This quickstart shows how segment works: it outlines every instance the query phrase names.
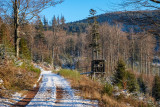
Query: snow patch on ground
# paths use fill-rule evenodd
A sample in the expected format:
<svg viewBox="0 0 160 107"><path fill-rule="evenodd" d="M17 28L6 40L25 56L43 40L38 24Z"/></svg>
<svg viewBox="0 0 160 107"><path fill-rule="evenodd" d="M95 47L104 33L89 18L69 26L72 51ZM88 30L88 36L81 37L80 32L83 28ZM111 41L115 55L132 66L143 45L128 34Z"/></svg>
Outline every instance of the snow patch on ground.
<svg viewBox="0 0 160 107"><path fill-rule="evenodd" d="M51 106L58 107L56 106L67 107L85 107L98 107L98 101L93 101L85 99L80 98L82 97L76 96L74 95L74 91L71 87L68 81L67 81L62 77L59 75L55 74L50 71L46 71L41 68L41 71L42 83L40 84L40 88L37 94L36 95L27 106ZM61 94L64 96L60 99L56 99L56 89L57 87L63 89L64 92L66 93Z"/></svg>
<svg viewBox="0 0 160 107"><path fill-rule="evenodd" d="M50 71L46 71L41 68L42 67L36 66L42 70L41 74L37 82L41 80L42 77L42 83L41 81L39 90L36 95L27 106L27 107L34 106L43 107L41 106L50 107L98 107L98 101L93 101L86 99L84 99L78 96L75 96L74 91L71 87L68 81L59 75L55 74ZM0 98L0 107L9 107L14 104L18 102L24 98L25 98L25 96L21 97L23 95L17 92L13 94L11 99L4 98ZM56 92L56 88L60 88L62 89L64 93L62 93L62 98L58 99L57 98ZM35 86L36 88L36 85Z"/></svg>
<svg viewBox="0 0 160 107"><path fill-rule="evenodd" d="M1 79L0 80L0 84L3 84L4 81Z"/></svg>
<svg viewBox="0 0 160 107"><path fill-rule="evenodd" d="M32 101L26 106L52 106L54 102L56 97L55 96L56 90L53 80L51 71L47 72L49 71L44 71L42 68L41 72L42 70L41 74L42 80L42 84L41 82L39 90L34 99L32 99Z"/></svg>
<svg viewBox="0 0 160 107"><path fill-rule="evenodd" d="M0 107L9 107L14 104L18 102L24 98L25 96L22 97L22 94L17 92L16 91L13 95L12 93L12 98L8 99L9 98L0 98Z"/></svg>

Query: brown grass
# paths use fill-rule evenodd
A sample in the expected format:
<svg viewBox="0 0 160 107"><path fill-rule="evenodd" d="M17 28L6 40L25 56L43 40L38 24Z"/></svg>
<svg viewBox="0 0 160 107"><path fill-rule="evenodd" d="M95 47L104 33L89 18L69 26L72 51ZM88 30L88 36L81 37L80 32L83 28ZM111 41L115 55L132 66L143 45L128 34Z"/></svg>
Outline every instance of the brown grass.
<svg viewBox="0 0 160 107"><path fill-rule="evenodd" d="M27 91L28 92L24 94L27 96L20 101L13 105L13 107L14 107L17 106L15 107L20 106L22 107L28 105L30 101L34 98L37 93L39 89L39 84L41 80L37 83L37 86L31 90Z"/></svg>
<svg viewBox="0 0 160 107"><path fill-rule="evenodd" d="M78 96L82 96L84 98L94 100L98 100L99 102L99 106L106 107L125 107L127 106L123 103L119 102L115 99L111 97L106 94L104 94L102 93L103 89L103 85L99 83L96 81L94 81L89 78L85 76L83 76L81 75L79 80L76 80L72 78L68 78L68 77L66 78L70 81L72 88L77 89L75 90L80 90L80 93L79 91L76 93Z"/></svg>
<svg viewBox="0 0 160 107"><path fill-rule="evenodd" d="M28 90L32 89L33 85L36 83L37 79L39 76L39 74L35 72L29 71L28 71L25 69L18 67L12 66L14 65L10 65L6 64L8 65L1 65L0 68L0 79L2 79L4 81L3 84L0 85L0 89L4 89L0 92L0 97L9 97L10 93L9 92L11 92L11 93L17 91ZM5 89L2 88L5 87Z"/></svg>
<svg viewBox="0 0 160 107"><path fill-rule="evenodd" d="M112 96L108 96L108 94L106 93L104 93L104 85L99 83L99 82L91 80L89 77L82 75L84 76L80 75L78 80L77 78L76 80L76 77L71 75L70 77L69 74L65 72L63 72L59 71L62 72L58 74L60 74L66 78L67 78L69 82L70 81L72 88L73 88L77 90L80 90L75 93L79 96L82 96L84 98L94 100L98 100L99 102L99 106L104 107L124 107L128 106L125 104L130 104L131 106L138 107L148 107L148 105L143 102L137 100L132 97L125 98L124 96L120 96L119 98L116 98ZM75 73L73 72L68 70L69 73ZM147 76L143 75L144 77L142 78L146 79L145 77ZM137 77L139 76L141 75L137 75ZM152 77L151 78L152 80Z"/></svg>

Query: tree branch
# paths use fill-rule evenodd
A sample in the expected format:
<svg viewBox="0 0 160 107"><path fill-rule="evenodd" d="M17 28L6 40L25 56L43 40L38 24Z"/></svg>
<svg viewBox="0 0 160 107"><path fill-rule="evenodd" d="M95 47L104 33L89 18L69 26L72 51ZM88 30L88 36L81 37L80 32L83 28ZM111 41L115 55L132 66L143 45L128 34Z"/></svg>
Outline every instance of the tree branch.
<svg viewBox="0 0 160 107"><path fill-rule="evenodd" d="M149 0L156 3L160 3L160 1L154 0Z"/></svg>

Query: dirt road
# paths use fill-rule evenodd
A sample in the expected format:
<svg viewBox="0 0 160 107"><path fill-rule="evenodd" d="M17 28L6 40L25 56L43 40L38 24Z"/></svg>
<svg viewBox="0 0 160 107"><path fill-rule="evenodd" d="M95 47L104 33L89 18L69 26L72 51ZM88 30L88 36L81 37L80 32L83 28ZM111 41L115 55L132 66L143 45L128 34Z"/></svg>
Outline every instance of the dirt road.
<svg viewBox="0 0 160 107"><path fill-rule="evenodd" d="M96 107L98 106L98 102L96 101L87 100L83 99L80 97L74 95L74 90L72 89L71 88L69 83L62 77L58 75L53 73L50 71L44 71L42 68L42 84L41 82L39 90L35 96L29 103L27 106L27 107L32 106L36 106L41 107L39 106L45 107L43 106L52 107Z"/></svg>

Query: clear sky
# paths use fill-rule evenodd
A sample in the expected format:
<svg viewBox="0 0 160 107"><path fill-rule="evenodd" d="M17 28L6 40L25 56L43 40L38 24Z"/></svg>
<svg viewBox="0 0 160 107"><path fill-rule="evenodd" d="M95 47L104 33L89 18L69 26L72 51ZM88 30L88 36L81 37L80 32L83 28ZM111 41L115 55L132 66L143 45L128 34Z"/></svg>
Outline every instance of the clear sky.
<svg viewBox="0 0 160 107"><path fill-rule="evenodd" d="M122 1L120 0L63 0L65 1L61 4L59 4L54 7L49 8L45 10L41 13L41 16L42 18L44 14L48 20L51 21L51 20L55 14L56 18L58 16L60 17L62 14L65 18L67 23L68 22L71 22L81 20L87 18L89 15L89 11L91 8L96 10L97 11L97 15L100 14L102 14L108 12L118 11L122 10L122 6L121 8L118 4Z"/></svg>

